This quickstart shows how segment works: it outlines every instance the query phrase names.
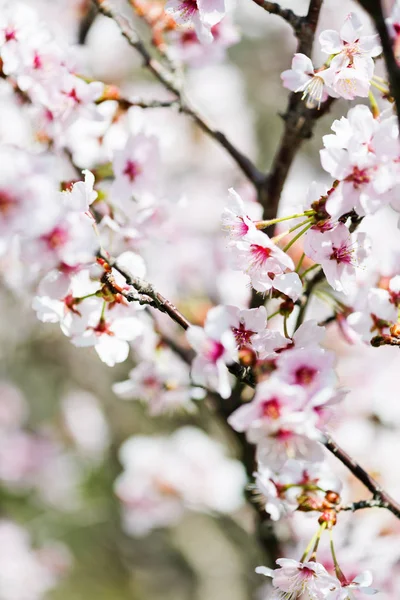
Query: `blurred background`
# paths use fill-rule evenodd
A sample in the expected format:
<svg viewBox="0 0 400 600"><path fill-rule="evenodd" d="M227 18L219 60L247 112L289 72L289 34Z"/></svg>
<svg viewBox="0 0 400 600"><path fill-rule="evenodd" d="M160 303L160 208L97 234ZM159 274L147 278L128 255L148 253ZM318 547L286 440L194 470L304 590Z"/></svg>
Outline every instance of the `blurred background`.
<svg viewBox="0 0 400 600"><path fill-rule="evenodd" d="M187 510L177 524L138 538L124 531L120 503L114 492L114 482L122 470L118 453L122 442L135 435L166 435L185 425L198 426L224 445L227 457L236 458L240 452L234 437L201 401L194 401L194 410L151 416L146 405L135 400L123 400L112 392L113 383L124 381L140 358L134 350L127 362L111 369L99 361L93 349L74 348L56 326L38 322L31 308L32 296L3 261L0 295L0 517L0 599L27 600L44 597L59 600L103 599L122 600L244 600L263 594L254 567L271 561L275 552L272 540L270 553L256 540L254 510L245 503L229 517ZM159 241L140 248L148 268L148 278L192 320L201 324L208 309L219 302L245 306L250 294L244 277L231 270L219 221L228 188L233 186L249 200L254 199L247 184L225 153L176 110L134 108L108 130L109 139L118 138L122 129L155 131L161 140L163 164L161 179L169 213L160 227ZM297 43L288 24L268 14L249 0L232 1L229 12L240 40L227 49L226 56L185 68L186 91L198 109L267 172L283 127L279 114L285 111L287 95L281 84L280 73L289 67ZM338 440L381 477L391 492L400 496L400 480L395 463L399 448L400 410L396 393L400 360L396 349L384 348L377 350L359 344L348 347L335 324L329 328L328 345L338 351L341 382L351 389L336 427ZM164 99L167 93L140 68L141 62L110 20L97 16L82 40L82 28L92 4L81 0L26 0L41 16L60 44L74 44L77 60L93 78L118 86L127 94L146 99ZM280 212L289 214L303 205L311 180L327 181L318 161L322 135L328 133L333 119L347 113L350 103L341 100L318 124L314 138L306 142L297 157L283 194ZM385 537L385 553L395 565L399 552L399 527L391 516L357 515L347 550L350 557L354 537L377 541ZM385 244L376 244L376 261L389 276L399 258L400 243L395 216L388 211L361 226L379 241L384 233ZM94 168L101 158L99 138L105 133L80 121L71 135L70 150L79 168ZM24 126L1 81L0 143L24 143ZM359 7L354 2L325 1L318 30L339 28L346 13ZM276 528L283 552L296 550L296 536L303 537L303 526L296 521ZM305 15L308 2L295 0L281 4ZM348 498L359 497L363 490L347 482ZM163 317L159 326L185 341ZM146 41L150 36L145 24L136 23ZM128 5L120 1L121 12L133 18ZM313 314L325 316L324 309L316 301ZM375 560L372 554L358 558L366 564ZM316 47L315 65L324 62ZM376 452L371 457L370 444L375 443Z"/></svg>

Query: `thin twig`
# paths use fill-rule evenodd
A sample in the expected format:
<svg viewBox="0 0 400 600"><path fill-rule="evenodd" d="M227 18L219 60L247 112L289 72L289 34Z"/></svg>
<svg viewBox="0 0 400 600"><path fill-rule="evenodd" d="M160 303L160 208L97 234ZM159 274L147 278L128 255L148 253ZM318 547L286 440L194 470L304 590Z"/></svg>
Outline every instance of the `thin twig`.
<svg viewBox="0 0 400 600"><path fill-rule="evenodd" d="M296 32L301 26L302 18L296 14L290 9L286 9L282 7L276 2L271 2L267 0L253 0L254 2L269 13L279 16L289 23Z"/></svg>
<svg viewBox="0 0 400 600"><path fill-rule="evenodd" d="M357 501L346 505L339 506L337 511L351 511L353 512L361 509L378 507L379 508L386 508L380 499L375 499L374 498L370 499Z"/></svg>
<svg viewBox="0 0 400 600"><path fill-rule="evenodd" d="M283 133L268 176L258 188L259 201L263 207L264 212L263 219L274 219L277 213L280 197L290 169L303 141L311 137L317 120L326 114L330 109L334 98L329 98L323 103L320 110L307 108L299 93L292 93L289 98L287 109L283 117L285 124ZM307 16L301 18L301 27L296 27L296 34L298 38L298 45L297 52L310 55L321 8L324 0L310 0Z"/></svg>
<svg viewBox="0 0 400 600"><path fill-rule="evenodd" d="M325 447L345 465L353 474L373 495L373 499L380 502L380 506L389 510L398 518L400 518L400 504L391 497L386 491L382 489L378 482L371 476L345 451L340 447L337 444L330 436L326 436L324 442Z"/></svg>
<svg viewBox="0 0 400 600"><path fill-rule="evenodd" d="M175 96L179 104L179 108L181 112L191 117L201 130L220 144L233 159L247 177L254 185L259 186L264 179L264 175L258 170L251 160L236 148L227 138L222 132L213 128L191 105L185 98L182 89L175 83L173 75L159 62L151 56L145 45L132 28L129 22L115 11L106 0L93 0L99 11L105 16L111 19L117 24L120 29L122 34L128 42L141 56L143 60L143 67L147 69L163 86Z"/></svg>
<svg viewBox="0 0 400 600"><path fill-rule="evenodd" d="M127 284L132 286L140 295L151 299L156 309L169 315L172 320L186 330L192 325L175 306L158 292L154 288L150 283L129 273L119 265L117 260L109 256L105 251L101 250L98 254L108 265L118 271L125 279ZM341 461L353 474L360 481L373 493L373 499L380 501L380 506L386 508L400 519L400 505L384 491L374 479L329 436L325 435L324 443L325 447ZM239 380L253 388L257 385L250 370L236 363L227 366L229 371L236 376ZM218 401L217 406L221 415L227 419L238 406L236 397L232 405L227 401ZM247 453L246 460L248 473L250 470L254 454L248 453L248 449L243 447ZM126 295L126 299L135 300L132 296Z"/></svg>

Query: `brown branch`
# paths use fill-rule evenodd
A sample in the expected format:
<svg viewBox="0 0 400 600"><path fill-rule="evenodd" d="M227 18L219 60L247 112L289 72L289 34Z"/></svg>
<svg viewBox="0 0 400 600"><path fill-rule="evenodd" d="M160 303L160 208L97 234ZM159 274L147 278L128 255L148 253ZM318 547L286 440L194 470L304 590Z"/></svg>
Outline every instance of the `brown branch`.
<svg viewBox="0 0 400 600"><path fill-rule="evenodd" d="M289 172L296 155L304 140L311 138L317 121L329 111L334 100L330 98L321 106L320 110L307 108L301 97L301 93L291 93L286 111L283 117L285 123L283 133L268 176L258 187L258 197L264 211L263 219L272 219L276 217L281 194ZM311 0L307 15L301 18L301 25L295 30L298 38L298 45L297 52L310 55L321 8L323 0Z"/></svg>
<svg viewBox="0 0 400 600"><path fill-rule="evenodd" d="M220 144L232 158L251 182L257 187L264 179L264 176L256 167L251 160L239 151L227 138L223 133L213 128L191 105L185 98L183 92L175 82L172 74L159 62L153 58L142 41L137 35L130 25L129 22L110 7L109 3L104 0L92 0L103 15L113 20L117 24L120 29L122 34L128 42L141 56L143 60L143 67L147 69L167 90L173 94L177 101L180 111L192 118L201 130Z"/></svg>
<svg viewBox="0 0 400 600"><path fill-rule="evenodd" d="M269 13L275 15L279 16L289 23L291 25L295 32L297 32L301 26L302 22L302 18L296 14L290 9L282 8L279 4L275 2L271 2L267 0L253 0L254 2Z"/></svg>
<svg viewBox="0 0 400 600"><path fill-rule="evenodd" d="M392 95L395 101L398 118L400 123L400 67L397 61L394 53L393 46L385 21L385 17L381 0L359 0L359 2L370 16L374 22L377 31L380 37L383 53L389 78L391 95Z"/></svg>
<svg viewBox="0 0 400 600"><path fill-rule="evenodd" d="M119 265L117 260L109 256L105 251L101 250L97 255L110 266L118 271L125 279L127 284L133 287L139 294L152 300L152 304L156 309L169 315L172 320L186 330L192 325L181 312L168 300L155 290L151 284L135 276ZM380 501L380 506L388 509L400 519L400 505L384 491L374 479L329 436L325 435L324 443L325 447L341 461L353 474L359 480L373 493L373 499ZM242 382L255 389L256 382L250 370L237 363L228 365L228 370ZM212 395L219 400L216 404L218 411L226 420L238 406L236 396L231 402L220 399L216 394ZM247 472L250 477L254 458L254 451L249 451L248 444L243 435L239 433L238 438L241 444ZM128 293L124 296L131 301L136 301L135 296ZM319 272L315 277L319 277Z"/></svg>
<svg viewBox="0 0 400 600"><path fill-rule="evenodd" d="M398 518L400 518L400 504L393 499L386 491L382 489L378 482L371 476L349 455L341 448L334 441L330 436L326 436L324 443L325 447L343 463L352 473L373 495L373 500L376 500L380 502L379 506L387 509L393 513Z"/></svg>

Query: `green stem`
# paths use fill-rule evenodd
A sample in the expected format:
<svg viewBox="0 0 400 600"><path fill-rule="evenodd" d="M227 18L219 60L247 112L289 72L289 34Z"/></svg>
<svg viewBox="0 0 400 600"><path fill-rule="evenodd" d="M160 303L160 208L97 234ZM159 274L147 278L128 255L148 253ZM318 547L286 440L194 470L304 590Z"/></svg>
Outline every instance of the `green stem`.
<svg viewBox="0 0 400 600"><path fill-rule="evenodd" d="M311 561L315 561L318 548L322 533L326 527L326 522L325 522L320 525L319 531L318 529L317 535L314 546L312 552L312 553L309 559Z"/></svg>
<svg viewBox="0 0 400 600"><path fill-rule="evenodd" d="M335 572L338 579L342 582L346 580L346 579L338 563L334 547L333 537L332 533L332 529L330 529L330 547L333 560L335 567Z"/></svg>
<svg viewBox="0 0 400 600"><path fill-rule="evenodd" d="M287 252L288 249L305 233L311 228L312 224L312 222L308 222L306 226L283 248L283 252ZM296 230L299 226L304 225L304 222L300 224L296 227ZM295 228L294 228L289 232L294 231Z"/></svg>
<svg viewBox="0 0 400 600"><path fill-rule="evenodd" d="M372 80L370 81L371 85L372 85L377 89L383 93L385 95L389 95L390 93L389 89L385 88L376 82Z"/></svg>
<svg viewBox="0 0 400 600"><path fill-rule="evenodd" d="M314 534L306 548L299 562L303 563L306 559L309 553L313 547L315 543L317 537L319 533L319 528L318 531Z"/></svg>
<svg viewBox="0 0 400 600"><path fill-rule="evenodd" d="M256 229L263 229L267 228L272 225L289 220L306 216L311 216L315 214L315 210L308 210L301 213L292 215L284 217L276 218L269 220L263 220L256 222Z"/></svg>
<svg viewBox="0 0 400 600"><path fill-rule="evenodd" d="M105 313L107 302L104 300L100 317L100 322L105 321Z"/></svg>
<svg viewBox="0 0 400 600"><path fill-rule="evenodd" d="M288 333L287 325L287 321L288 317L286 315L284 318L283 324L284 334L286 338L290 339L290 337Z"/></svg>
<svg viewBox="0 0 400 600"><path fill-rule="evenodd" d="M300 269L305 258L305 253L303 252L298 264L295 271L297 273L299 273Z"/></svg>
<svg viewBox="0 0 400 600"><path fill-rule="evenodd" d="M278 315L279 313L280 315L280 309L277 310L270 315L268 315L268 320Z"/></svg>
<svg viewBox="0 0 400 600"><path fill-rule="evenodd" d="M316 263L310 267L301 274L301 278L303 278L313 270L320 265L317 263Z"/></svg>

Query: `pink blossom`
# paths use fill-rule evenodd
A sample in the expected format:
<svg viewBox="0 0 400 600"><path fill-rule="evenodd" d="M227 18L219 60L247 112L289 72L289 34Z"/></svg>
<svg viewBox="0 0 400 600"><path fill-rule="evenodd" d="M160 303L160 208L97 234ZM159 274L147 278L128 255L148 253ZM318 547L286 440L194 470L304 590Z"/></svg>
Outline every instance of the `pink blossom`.
<svg viewBox="0 0 400 600"><path fill-rule="evenodd" d="M379 591L371 587L373 579L370 571L364 571L357 576L353 578L351 582L340 582L340 587L332 591L325 596L326 600L352 600L365 595L375 595Z"/></svg>
<svg viewBox="0 0 400 600"><path fill-rule="evenodd" d="M304 243L304 251L310 258L321 265L323 269L329 284L336 290L348 294L356 286L356 269L361 266L364 261L367 257L369 252L369 244L366 234L356 232L351 234L344 224L339 223L334 229L324 232L309 230L306 235Z"/></svg>
<svg viewBox="0 0 400 600"><path fill-rule="evenodd" d="M258 567L255 572L272 578L272 582L273 586L279 594L279 598L295 598L300 597L305 600L313 600L319 598L328 598L327 594L332 590L336 589L337 585L337 579L333 577L328 573L323 565L314 561L306 562L302 563L292 559L280 558L276 562L279 567L273 570L265 567Z"/></svg>
<svg viewBox="0 0 400 600"><path fill-rule="evenodd" d="M112 197L119 201L123 201L132 202L132 197L145 193L151 193L157 190L157 183L160 176L160 156L157 138L140 133L135 136L130 136L122 150L118 150L114 153L113 166L115 178L111 191Z"/></svg>
<svg viewBox="0 0 400 600"><path fill-rule="evenodd" d="M225 14L225 0L168 0L165 9L167 13L171 15L178 24L186 25L194 28L198 37L202 42L209 43L213 41L212 27L221 21Z"/></svg>
<svg viewBox="0 0 400 600"><path fill-rule="evenodd" d="M294 265L292 259L272 242L268 235L256 229L254 230L249 230L244 239L236 243L233 247L234 256L237 268L241 269L250 277L253 288L257 291L265 293L274 288L295 300L301 295L302 285L298 274L294 272L285 272L289 269L294 271Z"/></svg>
<svg viewBox="0 0 400 600"><path fill-rule="evenodd" d="M230 187L227 205L222 214L222 229L228 233L231 240L242 240L249 232L255 230L255 225L253 221L247 213L250 208L258 207L258 205L249 206L249 202L247 207L239 194L232 188Z"/></svg>
<svg viewBox="0 0 400 600"><path fill-rule="evenodd" d="M231 393L231 388L229 374L227 366L237 360L236 340L229 323L228 315L222 306L212 308L208 313L204 327L193 326L188 329L186 335L190 344L197 354L192 364L191 372L193 381L197 384L206 386L218 392L224 398L228 398Z"/></svg>
<svg viewBox="0 0 400 600"><path fill-rule="evenodd" d="M265 330L267 323L267 313L264 306L252 309L246 309L242 310L234 306L225 306L224 308L226 312L227 318L238 348L252 347L254 336Z"/></svg>
<svg viewBox="0 0 400 600"><path fill-rule="evenodd" d="M278 373L281 379L291 386L298 386L302 388L309 397L324 387L334 385L336 381L333 371L334 357L333 353L324 350L318 347L314 347L310 346L305 348L296 348L290 351L281 353L277 360Z"/></svg>
<svg viewBox="0 0 400 600"><path fill-rule="evenodd" d="M277 351L280 352L285 349L298 348L296 349L311 347L319 344L325 335L325 328L318 325L316 320L310 319L301 324L291 339L285 337L276 330L266 329L254 336L253 341L253 345L261 359L277 357Z"/></svg>
<svg viewBox="0 0 400 600"><path fill-rule="evenodd" d="M321 102L323 102L328 98L329 92L326 86L325 77L325 72L323 69L316 71L310 58L302 54L298 53L293 56L291 69L284 71L281 75L284 87L294 92L303 92L303 99L306 99L306 107L311 108L320 107Z"/></svg>

